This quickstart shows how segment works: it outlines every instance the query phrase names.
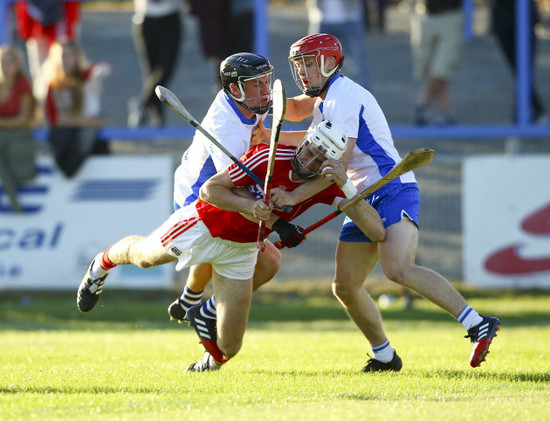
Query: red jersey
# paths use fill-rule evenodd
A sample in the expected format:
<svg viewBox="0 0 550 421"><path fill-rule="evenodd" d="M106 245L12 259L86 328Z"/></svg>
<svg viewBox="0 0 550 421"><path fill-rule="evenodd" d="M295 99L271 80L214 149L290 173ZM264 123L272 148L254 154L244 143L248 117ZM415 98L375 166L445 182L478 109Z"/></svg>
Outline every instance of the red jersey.
<svg viewBox="0 0 550 421"><path fill-rule="evenodd" d="M222 210L204 201L199 198L196 206L199 216L208 228L212 236L240 243L257 242L258 224L246 219L239 213ZM290 192L304 183L302 181L293 181L291 177L295 146L279 145L277 149L272 179L272 188L280 188ZM294 219L315 204L320 203L332 205L336 197L345 197L337 185L334 184L311 198L297 204L289 212L279 211L273 211L276 215L287 221ZM264 181L266 175L269 155L269 145L261 144L252 148L241 158L241 162L257 176ZM229 167L229 176L235 185L241 187L247 187L259 200L262 196L262 189L240 168L235 163ZM272 231L266 228L266 236Z"/></svg>
<svg viewBox="0 0 550 421"><path fill-rule="evenodd" d="M20 74L16 78L6 102L0 102L0 117L15 117L19 114L21 106L21 99L26 95L31 95L32 97L32 92L30 84L26 77Z"/></svg>
<svg viewBox="0 0 550 421"><path fill-rule="evenodd" d="M64 19L58 22L45 26L33 16L28 6L24 0L19 0L15 5L15 9L16 23L19 36L25 41L31 38L47 37L50 45L58 39L65 39L74 40L77 33L77 28L80 17L80 4L76 1L66 1L63 5L63 9Z"/></svg>

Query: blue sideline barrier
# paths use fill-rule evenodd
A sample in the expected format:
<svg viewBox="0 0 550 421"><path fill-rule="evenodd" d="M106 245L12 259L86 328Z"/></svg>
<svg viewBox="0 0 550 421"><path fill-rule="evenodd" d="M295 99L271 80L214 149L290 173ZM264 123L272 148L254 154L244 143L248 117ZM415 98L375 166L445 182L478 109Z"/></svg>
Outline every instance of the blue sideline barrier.
<svg viewBox="0 0 550 421"><path fill-rule="evenodd" d="M500 138L504 139L513 137L522 138L550 138L550 126L526 126L504 125L465 125L446 127L424 127L401 125L396 125L391 127L393 139L417 139L421 138L428 139L491 138ZM106 140L149 141L153 139L169 139L173 140L190 139L194 136L195 129L190 127L145 128L131 129L124 127L107 127L100 130L101 137ZM48 129L38 129L34 131L36 140L43 141L47 139ZM293 126L291 130L305 130L306 126Z"/></svg>

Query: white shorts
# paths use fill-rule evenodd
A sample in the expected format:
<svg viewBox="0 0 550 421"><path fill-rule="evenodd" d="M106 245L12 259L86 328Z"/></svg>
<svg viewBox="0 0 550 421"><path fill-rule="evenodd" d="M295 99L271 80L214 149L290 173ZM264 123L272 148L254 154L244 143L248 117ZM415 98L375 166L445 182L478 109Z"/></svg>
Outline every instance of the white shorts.
<svg viewBox="0 0 550 421"><path fill-rule="evenodd" d="M257 260L258 252L256 243L239 243L211 236L209 230L196 214L193 205L176 210L162 226L160 241L166 252L177 258L176 270L180 271L184 268L200 263L211 263L214 270L219 274L225 277L236 280L247 280L252 278Z"/></svg>

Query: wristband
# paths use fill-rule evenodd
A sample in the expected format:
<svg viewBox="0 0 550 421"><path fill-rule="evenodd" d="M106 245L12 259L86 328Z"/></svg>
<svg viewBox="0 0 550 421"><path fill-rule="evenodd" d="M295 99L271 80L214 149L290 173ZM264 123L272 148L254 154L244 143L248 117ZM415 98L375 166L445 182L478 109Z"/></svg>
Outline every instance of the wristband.
<svg viewBox="0 0 550 421"><path fill-rule="evenodd" d="M347 198L350 199L357 195L358 191L355 185L353 184L349 178L348 178L345 184L341 187L340 188Z"/></svg>

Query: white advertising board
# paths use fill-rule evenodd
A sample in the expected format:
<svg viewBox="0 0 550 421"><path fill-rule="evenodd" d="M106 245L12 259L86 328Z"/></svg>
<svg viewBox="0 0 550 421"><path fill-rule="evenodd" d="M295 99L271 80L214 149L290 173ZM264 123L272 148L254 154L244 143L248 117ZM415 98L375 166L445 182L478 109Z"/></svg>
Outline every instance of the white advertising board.
<svg viewBox="0 0 550 421"><path fill-rule="evenodd" d="M550 288L550 156L530 156L510 157L474 157L466 159L463 166L463 243L464 273L466 282L483 288Z"/></svg>
<svg viewBox="0 0 550 421"><path fill-rule="evenodd" d="M0 289L72 289L76 290L90 262L96 254L105 249L124 236L136 234L147 235L171 214L173 175L172 158L165 156L109 156L105 157L90 157L74 178L67 179L58 171L54 162L48 157L40 157L38 164L39 171L36 180L20 189L20 199L24 208L24 213L14 214L7 206L7 197L0 193ZM110 274L106 284L108 288L162 288L171 284L174 274L174 266L170 264L148 269L142 269L129 265L117 267Z"/></svg>

